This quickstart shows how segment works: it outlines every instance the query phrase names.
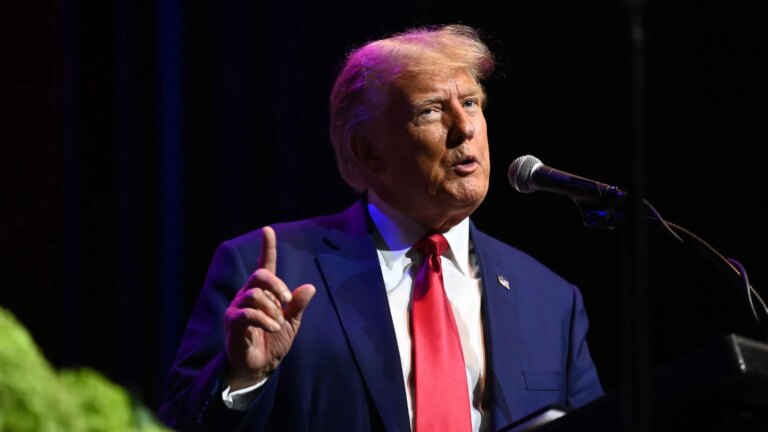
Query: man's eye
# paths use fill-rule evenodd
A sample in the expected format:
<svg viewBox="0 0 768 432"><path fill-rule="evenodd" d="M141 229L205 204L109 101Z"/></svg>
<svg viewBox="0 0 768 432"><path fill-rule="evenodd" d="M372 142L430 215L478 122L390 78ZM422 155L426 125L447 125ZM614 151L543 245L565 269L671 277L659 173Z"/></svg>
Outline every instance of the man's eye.
<svg viewBox="0 0 768 432"><path fill-rule="evenodd" d="M416 119L420 122L432 122L438 120L441 116L441 109L437 107L432 107L428 108L425 108L420 111Z"/></svg>
<svg viewBox="0 0 768 432"><path fill-rule="evenodd" d="M468 107L470 108L478 106L478 101L474 99L469 99L464 101L464 107Z"/></svg>

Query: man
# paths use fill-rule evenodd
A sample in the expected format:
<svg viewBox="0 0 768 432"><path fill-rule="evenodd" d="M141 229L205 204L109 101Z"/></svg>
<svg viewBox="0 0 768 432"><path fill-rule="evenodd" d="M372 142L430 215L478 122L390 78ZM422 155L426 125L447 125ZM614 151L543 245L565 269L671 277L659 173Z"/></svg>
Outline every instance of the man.
<svg viewBox="0 0 768 432"><path fill-rule="evenodd" d="M331 136L341 174L364 198L341 214L267 227L222 244L215 256L182 343L161 414L170 426L184 430L264 430L359 431L496 430L550 403L577 407L603 394L585 340L587 321L579 291L530 257L480 232L468 219L487 194L490 165L484 107L485 95L480 83L493 69L493 57L472 28L457 25L413 30L365 45L349 55L331 94Z"/></svg>

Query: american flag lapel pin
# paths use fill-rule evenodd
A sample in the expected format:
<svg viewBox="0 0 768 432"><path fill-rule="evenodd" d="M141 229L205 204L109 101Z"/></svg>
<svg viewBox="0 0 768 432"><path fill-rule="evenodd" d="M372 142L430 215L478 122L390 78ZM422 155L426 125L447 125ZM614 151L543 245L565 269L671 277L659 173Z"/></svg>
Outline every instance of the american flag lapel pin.
<svg viewBox="0 0 768 432"><path fill-rule="evenodd" d="M497 279L499 284L504 287L508 290L510 289L509 282L501 275L497 275Z"/></svg>

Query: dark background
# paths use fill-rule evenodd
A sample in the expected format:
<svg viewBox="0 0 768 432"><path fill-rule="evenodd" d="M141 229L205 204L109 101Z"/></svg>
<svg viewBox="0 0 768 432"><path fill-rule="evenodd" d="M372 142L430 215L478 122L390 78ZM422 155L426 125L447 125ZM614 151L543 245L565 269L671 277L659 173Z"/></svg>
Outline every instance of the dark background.
<svg viewBox="0 0 768 432"><path fill-rule="evenodd" d="M293 1L255 2L105 1L13 2L0 0L0 303L27 325L49 359L58 367L89 365L126 386L154 409L159 404L162 384L214 249L222 241L266 224L339 211L356 199L337 173L327 131L328 95L343 54L356 45L411 26L459 22L481 28L501 64L486 85L489 94L488 119L493 163L490 195L474 217L480 228L534 255L582 289L592 325L589 341L606 390L621 385L621 350L620 237L616 231L592 231L582 225L576 208L566 197L546 194L519 195L507 185L507 165L518 155L534 154L548 165L626 188L631 183L630 52L626 14L622 1L437 1L335 2ZM647 16L647 197L667 219L682 224L744 264L754 285L767 296L764 246L767 231L761 210L767 204L760 155L768 141L768 14L760 2L740 0L727 2L651 2ZM649 333L652 365L660 364L722 333L755 334L742 293L708 262L649 227Z"/></svg>

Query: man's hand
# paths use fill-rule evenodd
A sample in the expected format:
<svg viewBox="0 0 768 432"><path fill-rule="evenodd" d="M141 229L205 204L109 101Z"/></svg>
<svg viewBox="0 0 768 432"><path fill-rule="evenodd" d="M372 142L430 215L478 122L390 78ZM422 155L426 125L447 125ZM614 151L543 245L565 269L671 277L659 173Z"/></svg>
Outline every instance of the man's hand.
<svg viewBox="0 0 768 432"><path fill-rule="evenodd" d="M239 291L225 312L224 321L226 351L229 363L228 382L232 391L255 385L272 373L288 352L299 329L302 314L316 291L314 285L306 284L299 287L292 294L284 282L275 275L277 254L275 232L271 227L264 227L262 249L257 269ZM287 304L284 309L281 303Z"/></svg>

